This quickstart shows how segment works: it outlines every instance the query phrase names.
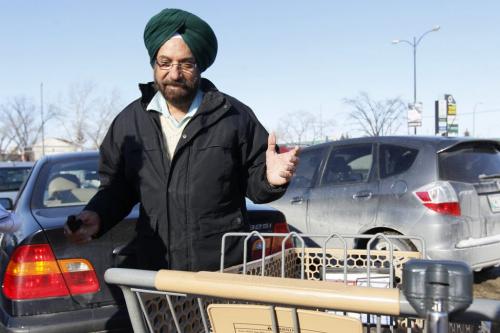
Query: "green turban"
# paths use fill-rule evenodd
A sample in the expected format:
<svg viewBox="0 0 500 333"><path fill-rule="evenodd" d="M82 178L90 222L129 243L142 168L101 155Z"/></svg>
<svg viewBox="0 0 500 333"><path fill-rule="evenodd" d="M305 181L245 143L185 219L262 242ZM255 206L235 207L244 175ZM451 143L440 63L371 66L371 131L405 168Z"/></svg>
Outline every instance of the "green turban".
<svg viewBox="0 0 500 333"><path fill-rule="evenodd" d="M212 29L207 23L197 16L188 12L178 9L165 9L151 18L145 27L144 36L144 41L150 57L151 65L154 66L156 55L161 46L175 34L180 34L196 59L197 65L201 72L205 71L215 60L218 46L216 37Z"/></svg>

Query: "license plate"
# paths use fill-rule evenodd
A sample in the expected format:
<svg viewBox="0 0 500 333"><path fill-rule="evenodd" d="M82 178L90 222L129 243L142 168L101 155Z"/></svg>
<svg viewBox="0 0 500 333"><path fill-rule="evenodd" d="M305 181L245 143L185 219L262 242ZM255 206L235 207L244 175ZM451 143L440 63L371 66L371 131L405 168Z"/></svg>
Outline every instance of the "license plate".
<svg viewBox="0 0 500 333"><path fill-rule="evenodd" d="M493 212L500 212L500 194L494 194L492 195L488 195L488 200L490 207Z"/></svg>

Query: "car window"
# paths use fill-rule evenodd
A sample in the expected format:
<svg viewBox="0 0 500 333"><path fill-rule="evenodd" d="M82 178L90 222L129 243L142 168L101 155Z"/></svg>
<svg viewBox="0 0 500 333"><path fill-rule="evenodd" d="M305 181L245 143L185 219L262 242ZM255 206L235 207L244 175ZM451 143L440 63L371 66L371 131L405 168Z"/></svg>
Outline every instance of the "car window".
<svg viewBox="0 0 500 333"><path fill-rule="evenodd" d="M461 145L453 150L441 152L438 159L440 179L447 180L474 183L479 183L479 175L491 175L500 174L500 152L498 146L492 144L478 143Z"/></svg>
<svg viewBox="0 0 500 333"><path fill-rule="evenodd" d="M50 164L50 168L48 172L44 172L44 179L40 182L44 186L43 191L38 192L43 196L40 201L43 208L50 207L55 207L81 205L85 205L94 195L97 191L100 184L97 171L98 163L97 159L84 159L76 161L71 161L62 163Z"/></svg>
<svg viewBox="0 0 500 333"><path fill-rule="evenodd" d="M309 149L300 153L300 160L297 166L296 171L290 183L289 188L306 188L314 186L314 181L321 164L325 151L326 147L322 147L320 148Z"/></svg>
<svg viewBox="0 0 500 333"><path fill-rule="evenodd" d="M406 171L411 167L415 160L418 153L417 149L396 145L384 144L380 146L380 177L385 178L396 175L402 173Z"/></svg>
<svg viewBox="0 0 500 333"><path fill-rule="evenodd" d="M350 183L363 182L367 181L372 167L373 157L372 148L372 144L365 144L339 148L334 149L329 156L323 177L322 184L335 184Z"/></svg>
<svg viewBox="0 0 500 333"><path fill-rule="evenodd" d="M18 191L24 182L27 178L32 167L10 167L8 168L0 168L0 192L11 191Z"/></svg>

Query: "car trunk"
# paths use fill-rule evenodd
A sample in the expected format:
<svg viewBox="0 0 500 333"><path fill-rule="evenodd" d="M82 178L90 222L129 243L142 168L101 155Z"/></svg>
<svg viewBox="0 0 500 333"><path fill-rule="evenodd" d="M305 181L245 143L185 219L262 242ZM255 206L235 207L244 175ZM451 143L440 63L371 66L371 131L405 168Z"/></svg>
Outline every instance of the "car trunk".
<svg viewBox="0 0 500 333"><path fill-rule="evenodd" d="M480 238L500 234L500 147L498 142L485 140L463 142L439 151L439 169L440 179L449 181L457 193L461 210L461 216L464 217L472 238Z"/></svg>
<svg viewBox="0 0 500 333"><path fill-rule="evenodd" d="M125 267L129 268L134 266L135 260L133 245L135 234L135 224L137 213L136 209L123 221L119 223L102 237L81 245L69 243L63 233L62 225L67 216L73 214L77 214L83 207L63 207L65 208L40 209L34 210L33 214L44 230L50 245L57 260L75 258L80 258L87 259L92 265L99 280L100 289L96 293L77 295L72 297L75 302L77 307L90 307L99 306L121 302L122 297L120 291L115 287L111 287L106 284L103 277L105 270L111 267Z"/></svg>

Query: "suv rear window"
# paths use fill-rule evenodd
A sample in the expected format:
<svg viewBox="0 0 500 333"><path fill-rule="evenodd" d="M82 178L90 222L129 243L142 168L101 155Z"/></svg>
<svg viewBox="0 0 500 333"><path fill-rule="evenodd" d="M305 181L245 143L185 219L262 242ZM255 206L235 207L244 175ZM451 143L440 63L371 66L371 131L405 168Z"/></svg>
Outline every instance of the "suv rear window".
<svg viewBox="0 0 500 333"><path fill-rule="evenodd" d="M440 153L438 158L440 179L445 180L475 183L479 183L479 175L491 175L500 174L500 155L499 146L492 143L466 143Z"/></svg>

